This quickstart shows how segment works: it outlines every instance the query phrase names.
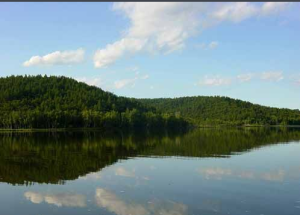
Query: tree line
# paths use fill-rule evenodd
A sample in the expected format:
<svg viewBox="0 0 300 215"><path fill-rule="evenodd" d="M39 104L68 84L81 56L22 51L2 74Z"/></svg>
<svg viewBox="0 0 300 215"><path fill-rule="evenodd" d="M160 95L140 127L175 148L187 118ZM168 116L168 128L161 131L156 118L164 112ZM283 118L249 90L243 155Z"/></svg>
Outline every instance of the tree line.
<svg viewBox="0 0 300 215"><path fill-rule="evenodd" d="M241 100L218 96L195 96L191 97L171 98L145 99L137 99L145 105L155 108L159 111L166 113L175 114L184 118L190 122L199 126L233 125L235 126L252 125L300 125L300 111L282 108L273 108L250 103Z"/></svg>
<svg viewBox="0 0 300 215"><path fill-rule="evenodd" d="M100 88L88 85L67 77L47 76L13 76L0 78L0 128L14 129L55 128L98 128L109 129L113 128L128 129L144 128L147 129L171 129L184 130L192 125L203 126L209 126L230 125L234 126L255 125L300 125L300 111L280 108L273 108L254 104L236 99L232 99L227 97L213 96L201 96L174 98L144 99L136 99L117 96L112 93L104 91Z"/></svg>
<svg viewBox="0 0 300 215"><path fill-rule="evenodd" d="M149 107L134 99L123 97L119 97L109 92L104 91L99 88L82 83L67 77L43 76L39 75L37 76L12 76L4 78L0 78L0 128L17 129L50 128L101 128L106 129L117 128L132 129L136 128L159 129L163 128L170 129L185 129L189 124L182 118L173 114L158 112L154 107Z"/></svg>

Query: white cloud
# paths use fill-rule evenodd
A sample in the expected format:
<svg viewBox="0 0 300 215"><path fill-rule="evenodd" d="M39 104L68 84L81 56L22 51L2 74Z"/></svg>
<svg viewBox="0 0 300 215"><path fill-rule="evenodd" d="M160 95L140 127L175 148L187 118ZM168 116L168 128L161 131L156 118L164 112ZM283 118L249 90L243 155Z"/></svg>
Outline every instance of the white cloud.
<svg viewBox="0 0 300 215"><path fill-rule="evenodd" d="M147 74L143 76L140 78L144 80L149 78L149 75Z"/></svg>
<svg viewBox="0 0 300 215"><path fill-rule="evenodd" d="M263 72L261 76L261 79L267 81L279 81L283 79L284 78L282 73L281 71L275 72L269 71L271 72Z"/></svg>
<svg viewBox="0 0 300 215"><path fill-rule="evenodd" d="M255 74L249 73L245 74L242 74L237 76L237 78L240 82L244 83L242 82L247 82L251 80L253 80L251 79L255 76L253 75Z"/></svg>
<svg viewBox="0 0 300 215"><path fill-rule="evenodd" d="M196 44L196 46L194 47L202 49L206 49L206 45L207 47L206 43L202 43L200 44Z"/></svg>
<svg viewBox="0 0 300 215"><path fill-rule="evenodd" d="M217 10L212 13L212 16L220 21L227 21L236 22L234 23L240 22L246 19L258 14L259 10L259 8L252 3L244 2L235 2L233 3L225 3L221 4Z"/></svg>
<svg viewBox="0 0 300 215"><path fill-rule="evenodd" d="M216 3L194 2L130 2L120 3L113 4L113 10L117 11L124 15L130 22L130 27L123 33L123 38L100 49L94 54L94 64L96 68L103 68L113 63L124 55L137 53L141 51L170 53L184 48L186 40L207 28L219 24L224 21L228 21L236 23L255 16L259 16L267 11L277 11L278 6L264 5L260 5L253 3L240 2L230 3Z"/></svg>
<svg viewBox="0 0 300 215"><path fill-rule="evenodd" d="M218 47L219 43L218 41L213 41L209 43L208 44L204 43L199 44L201 45L196 45L196 47L206 50L210 50L214 49Z"/></svg>
<svg viewBox="0 0 300 215"><path fill-rule="evenodd" d="M211 41L213 42L209 43L208 48L210 49L214 49L220 44L216 41Z"/></svg>
<svg viewBox="0 0 300 215"><path fill-rule="evenodd" d="M201 85L208 86L219 86L230 85L232 83L232 79L230 78L222 78L218 76L212 77L205 76L205 78L199 82L200 87Z"/></svg>
<svg viewBox="0 0 300 215"><path fill-rule="evenodd" d="M219 9L212 13L212 16L216 18L220 21L230 21L236 23L240 22L246 19L253 17L263 16L275 14L281 12L287 8L287 6L291 4L292 3L286 2L266 2L264 3L260 6L253 3L245 2L237 2L233 3L224 3L219 5Z"/></svg>
<svg viewBox="0 0 300 215"><path fill-rule="evenodd" d="M135 177L135 172L133 171L126 170L126 169L122 167L118 167L115 171L115 175L127 177Z"/></svg>
<svg viewBox="0 0 300 215"><path fill-rule="evenodd" d="M24 194L25 198L29 200L33 203L38 204L43 202L43 201L49 204L51 204L55 205L59 207L63 206L74 207L85 207L86 205L86 197L82 195L76 194L67 194L63 193L50 195L48 194L42 194L35 192L25 192Z"/></svg>
<svg viewBox="0 0 300 215"><path fill-rule="evenodd" d="M142 204L138 204L132 201L126 202L120 198L110 191L102 188L97 188L96 191L95 198L96 204L100 207L104 208L113 213L117 215L130 215L128 214L135 215L157 214L164 215L182 215L187 214L187 206L183 204L169 201L153 201L153 203L144 205Z"/></svg>
<svg viewBox="0 0 300 215"><path fill-rule="evenodd" d="M103 85L104 84L104 80L98 77L99 78L92 78L82 77L78 77L80 78L75 78L75 80L77 80L79 82L83 82L91 86L95 86L99 87Z"/></svg>
<svg viewBox="0 0 300 215"><path fill-rule="evenodd" d="M101 49L97 50L94 56L94 65L96 68L100 68L105 67L110 64L114 62L119 58L125 54L125 52L134 53L139 51L143 48L146 43L146 40L142 39L126 38L124 38L112 44L108 44L104 49Z"/></svg>
<svg viewBox="0 0 300 215"><path fill-rule="evenodd" d="M280 12L284 10L290 5L291 5L291 2L265 2L262 7L261 9L261 13L264 15L267 15L276 13Z"/></svg>
<svg viewBox="0 0 300 215"><path fill-rule="evenodd" d="M84 59L84 57L85 51L81 48L77 50L63 51L56 51L46 55L42 56L34 56L29 59L30 60L23 62L23 66L27 67L31 66L48 65L67 65L81 63Z"/></svg>
<svg viewBox="0 0 300 215"><path fill-rule="evenodd" d="M137 72L135 72L135 77L133 78L117 80L114 83L114 88L119 89L123 88L127 86L129 86L134 87L137 81L140 80L145 80L149 78L150 76L147 74L143 76L140 76L140 74L137 70Z"/></svg>
<svg viewBox="0 0 300 215"><path fill-rule="evenodd" d="M114 82L114 86L116 89L120 89L126 87L124 86L131 85L129 86L134 87L136 82L139 79L136 77L132 79L126 79L118 80Z"/></svg>
<svg viewBox="0 0 300 215"><path fill-rule="evenodd" d="M134 66L127 69L134 72L138 72L139 68L138 66Z"/></svg>
<svg viewBox="0 0 300 215"><path fill-rule="evenodd" d="M272 72L252 73L246 73L235 76L229 77L224 78L219 76L204 76L204 78L194 85L197 86L221 86L230 85L238 82L243 83L248 82L254 79L259 79L267 81L280 81L284 78L283 74L280 70L279 72ZM300 85L300 81L299 79L299 83Z"/></svg>
<svg viewBox="0 0 300 215"><path fill-rule="evenodd" d="M195 15L197 14L197 8L202 7L201 4L189 3L162 3L146 2L142 3L136 2L130 2L126 3L114 3L113 8L115 11L119 11L125 15L130 20L131 24L130 28L126 32L124 37L120 40L108 45L104 48L97 51L94 56L94 64L96 68L102 68L112 63L119 58L128 53L135 53L143 50L148 51L161 51L168 53L180 49L184 47L184 40L194 33L197 23ZM191 5L195 5L195 7L191 7Z"/></svg>
<svg viewBox="0 0 300 215"><path fill-rule="evenodd" d="M300 87L300 74L295 73L293 74L288 76L287 79L296 85L299 85Z"/></svg>

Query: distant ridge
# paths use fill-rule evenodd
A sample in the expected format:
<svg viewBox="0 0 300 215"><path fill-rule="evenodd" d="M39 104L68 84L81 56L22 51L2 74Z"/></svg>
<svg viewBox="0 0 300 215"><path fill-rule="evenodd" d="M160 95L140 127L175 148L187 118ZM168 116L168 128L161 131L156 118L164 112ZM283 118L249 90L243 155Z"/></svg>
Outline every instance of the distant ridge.
<svg viewBox="0 0 300 215"><path fill-rule="evenodd" d="M144 99L137 99L145 105L156 108L159 111L167 113L173 113L184 118L193 123L199 126L232 125L244 126L247 125L251 126L260 125L300 125L300 110L293 110L285 108L275 108L263 106L240 100L226 97L216 96L194 96L190 97L170 98Z"/></svg>

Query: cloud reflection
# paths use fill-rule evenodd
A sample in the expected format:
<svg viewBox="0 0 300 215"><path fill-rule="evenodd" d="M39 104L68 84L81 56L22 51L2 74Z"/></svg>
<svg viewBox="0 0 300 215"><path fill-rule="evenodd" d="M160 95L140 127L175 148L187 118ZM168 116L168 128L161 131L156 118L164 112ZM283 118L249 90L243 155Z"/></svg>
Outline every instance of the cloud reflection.
<svg viewBox="0 0 300 215"><path fill-rule="evenodd" d="M198 172L203 175L204 175L206 179L212 179L210 178L221 180L224 175L232 175L232 171L231 169L215 168L206 168L204 169L198 169L197 172Z"/></svg>
<svg viewBox="0 0 300 215"><path fill-rule="evenodd" d="M118 167L115 171L115 175L127 177L135 177L135 172L133 171L126 170L126 169L122 167Z"/></svg>
<svg viewBox="0 0 300 215"><path fill-rule="evenodd" d="M86 205L86 197L82 195L76 194L68 194L64 193L54 194L43 194L36 192L31 192L29 191L24 193L25 198L33 203L38 204L43 203L41 202L46 202L46 203L55 205L59 207L63 206L72 207L85 207Z"/></svg>
<svg viewBox="0 0 300 215"><path fill-rule="evenodd" d="M109 211L114 213L118 215L127 215L131 214L132 215L144 215L148 214L146 209L142 206L138 204L133 203L129 204L127 204L116 196L116 195L109 191L101 188L97 188L99 189L96 189L96 194L95 196L96 204L100 207L106 208Z"/></svg>
<svg viewBox="0 0 300 215"><path fill-rule="evenodd" d="M276 170L278 171L266 173L262 174L262 179L269 181L275 181L282 182L284 180L285 176L285 171L283 170Z"/></svg>
<svg viewBox="0 0 300 215"><path fill-rule="evenodd" d="M144 175L145 176L141 175L143 176L138 176L135 171L135 169L131 170L129 170L123 167L119 167L114 170L115 175L118 176L127 177L136 179L138 181L142 180L147 181L151 180L150 179L149 177Z"/></svg>
<svg viewBox="0 0 300 215"><path fill-rule="evenodd" d="M280 169L278 170L267 172L261 173L257 173L253 171L235 170L234 170L227 168L214 167L210 167L208 168L200 168L196 170L196 171L202 175L207 179L212 179L221 180L225 177L236 177L246 179L255 179L269 181L273 181L280 182L284 181L285 177L287 176L285 171Z"/></svg>
<svg viewBox="0 0 300 215"><path fill-rule="evenodd" d="M99 180L103 177L102 176L100 172L96 172L94 173L90 173L84 176L80 177L79 178L83 180Z"/></svg>
<svg viewBox="0 0 300 215"><path fill-rule="evenodd" d="M155 202L152 204L148 204L144 205L133 202L126 202L120 198L112 192L108 190L97 187L95 197L96 204L100 207L107 209L109 211L114 213L118 215L146 215L150 214L171 215L182 215L187 214L187 206L183 204L169 201L165 202Z"/></svg>

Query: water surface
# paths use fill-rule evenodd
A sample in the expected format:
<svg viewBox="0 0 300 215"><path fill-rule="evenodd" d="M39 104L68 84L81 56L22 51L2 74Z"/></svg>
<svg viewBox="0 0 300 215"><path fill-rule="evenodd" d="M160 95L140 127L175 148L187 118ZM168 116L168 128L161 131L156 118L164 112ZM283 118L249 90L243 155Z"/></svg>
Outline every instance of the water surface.
<svg viewBox="0 0 300 215"><path fill-rule="evenodd" d="M231 214L236 215L249 214L280 215L285 214L296 215L300 214L300 129L274 128L270 129L202 129L183 134L153 134L140 132L133 134L116 133L104 134L97 132L22 133L0 133L0 215L48 215L52 214L81 215L89 214L146 215L151 214L172 215Z"/></svg>

